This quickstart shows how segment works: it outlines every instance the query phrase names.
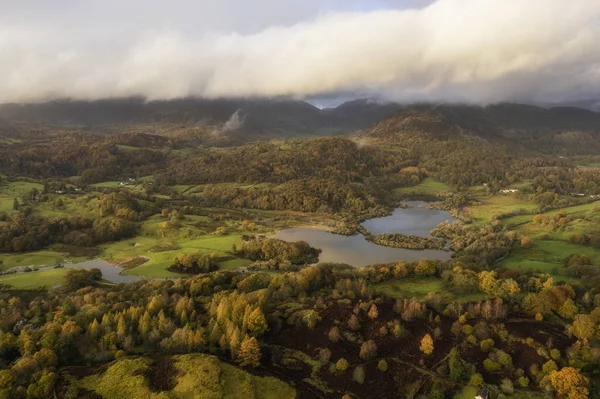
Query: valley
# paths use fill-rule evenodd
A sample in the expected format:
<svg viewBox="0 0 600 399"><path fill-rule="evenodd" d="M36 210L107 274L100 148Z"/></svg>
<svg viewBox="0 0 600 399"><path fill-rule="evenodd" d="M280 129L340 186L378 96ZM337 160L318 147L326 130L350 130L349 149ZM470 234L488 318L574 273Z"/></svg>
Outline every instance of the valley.
<svg viewBox="0 0 600 399"><path fill-rule="evenodd" d="M573 109L545 109L523 105L370 107L368 117L326 132L305 124L300 108L319 120L362 105L356 103L318 112L298 103L243 103L250 126L214 136L240 104L196 101L139 104L133 102L61 103L0 109L8 127L0 132L0 392L34 391L62 398L163 397L184 398L189 390L203 397L310 398L464 398L484 388L495 397L538 398L563 388L558 381L569 381L569 389L598 393L600 281L600 173L598 113ZM277 129L266 115L281 107L293 110Z"/></svg>

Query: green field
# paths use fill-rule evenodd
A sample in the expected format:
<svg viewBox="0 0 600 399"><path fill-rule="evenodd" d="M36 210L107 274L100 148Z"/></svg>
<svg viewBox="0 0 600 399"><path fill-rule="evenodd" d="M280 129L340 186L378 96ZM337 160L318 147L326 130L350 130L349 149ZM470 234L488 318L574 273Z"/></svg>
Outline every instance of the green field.
<svg viewBox="0 0 600 399"><path fill-rule="evenodd" d="M42 250L40 251L21 253L12 253L10 254L4 253L0 255L0 270L7 270L14 267L21 266L53 266L60 260L66 259L66 254L49 250ZM74 259L69 259L74 261Z"/></svg>
<svg viewBox="0 0 600 399"><path fill-rule="evenodd" d="M567 223L560 229L553 231L547 231L547 226L532 223L533 215L522 215L512 217L502 220L503 224L516 231L521 235L530 236L534 241L534 246L528 249L520 248L517 244L509 257L501 262L500 266L528 271L537 271L563 276L565 271L563 263L566 257L572 254L588 255L593 265L600 266L600 249L588 246L574 244L569 241L570 237L576 234L598 233L600 223L600 213L597 212L600 202L598 202L549 211L542 215L552 218L562 211L575 219Z"/></svg>
<svg viewBox="0 0 600 399"><path fill-rule="evenodd" d="M66 273L73 269L62 268L60 269L55 269L40 271L34 271L27 273L12 274L0 276L0 284L6 284L16 289L34 289L42 287L52 287L63 284Z"/></svg>
<svg viewBox="0 0 600 399"><path fill-rule="evenodd" d="M416 297L418 299L422 299L430 293L447 294L452 301L467 302L480 300L486 298L485 294L479 292L464 294L451 292L444 286L444 282L440 279L432 278L412 278L400 280L390 280L380 283L374 285L375 291L393 298L399 299Z"/></svg>
<svg viewBox="0 0 600 399"><path fill-rule="evenodd" d="M430 177L426 177L422 182L415 186L398 188L394 189L394 195L401 196L407 194L433 194L451 191L450 187L444 183L438 181Z"/></svg>
<svg viewBox="0 0 600 399"><path fill-rule="evenodd" d="M11 212L13 209L13 202L15 198L19 198L19 202L21 202L20 197L27 193L30 190L36 188L41 191L43 190L43 185L38 183L34 183L25 181L18 181L0 185L0 213L7 212Z"/></svg>
<svg viewBox="0 0 600 399"><path fill-rule="evenodd" d="M230 252L233 244L241 245L241 235L232 234L225 236L218 236L208 235L190 239L180 238L169 240L146 236L138 236L130 239L112 243L105 247L103 258L108 260L119 259L124 257L145 256L151 258L148 262L132 269L126 270L124 274L163 278L174 277L180 277L180 274L173 273L167 270L177 255L184 253L190 253L199 250L204 253L214 253L219 256L231 256ZM218 266L228 269L244 266L251 262L238 258L225 261ZM160 252L150 252L152 248L166 243L170 243L181 249Z"/></svg>
<svg viewBox="0 0 600 399"><path fill-rule="evenodd" d="M159 358L153 361L147 358L123 358L113 363L102 372L93 374L81 379L66 375L66 379L70 385L69 390L85 389L106 398L117 399L145 398L152 399L172 398L179 399L243 399L247 398L264 399L279 399L295 397L295 390L287 384L273 377L262 377L251 374L241 369L220 361L214 356L199 354L174 356L162 367L170 370L174 362L174 368L171 383L171 389L161 392L151 387L151 382L143 375L155 367L161 367L158 363L168 361L164 358ZM169 385L169 381L160 381L164 385ZM169 378L163 374L158 378Z"/></svg>
<svg viewBox="0 0 600 399"><path fill-rule="evenodd" d="M515 248L511 254L510 257L500 262L499 266L527 271L539 271L560 276L563 276L564 270L563 262L565 258L572 254L588 255L594 265L600 266L600 250L592 247L578 245L560 241L553 241L535 240L535 246L529 249Z"/></svg>
<svg viewBox="0 0 600 399"><path fill-rule="evenodd" d="M508 194L506 195L502 195L480 198L478 203L465 209L465 213L474 219L479 223L489 223L494 216L509 213L520 209L524 209L534 214L538 207L538 206L523 199L516 198L515 196Z"/></svg>

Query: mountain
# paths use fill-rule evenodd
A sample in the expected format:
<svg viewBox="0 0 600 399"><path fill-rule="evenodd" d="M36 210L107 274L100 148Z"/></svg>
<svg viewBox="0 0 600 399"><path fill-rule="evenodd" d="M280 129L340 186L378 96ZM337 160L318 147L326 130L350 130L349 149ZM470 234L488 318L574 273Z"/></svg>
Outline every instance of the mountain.
<svg viewBox="0 0 600 399"><path fill-rule="evenodd" d="M548 151L572 150L582 154L600 150L600 114L586 109L567 107L545 108L529 105L504 103L480 107L468 105L444 104L420 104L407 107L358 134L360 138L380 142L400 144L430 141L464 141L500 144L517 149Z"/></svg>
<svg viewBox="0 0 600 399"><path fill-rule="evenodd" d="M147 124L176 124L194 126L210 126L234 136L245 136L263 138L342 134L365 128L380 120L389 116L401 107L396 104L381 104L365 100L359 100L344 104L336 108L322 110L304 101L280 99L275 100L261 99L205 99L191 98L167 101L146 101L140 98L128 98L91 101L75 101L65 100L31 104L8 104L0 105L0 117L8 120L48 125L75 126L90 128L102 128L126 125Z"/></svg>

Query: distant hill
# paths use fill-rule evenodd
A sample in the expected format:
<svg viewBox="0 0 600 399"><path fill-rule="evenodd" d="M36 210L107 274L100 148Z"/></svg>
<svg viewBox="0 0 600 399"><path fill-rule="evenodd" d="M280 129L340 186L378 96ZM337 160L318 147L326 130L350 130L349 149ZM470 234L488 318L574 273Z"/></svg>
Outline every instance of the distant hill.
<svg viewBox="0 0 600 399"><path fill-rule="evenodd" d="M212 100L191 98L168 101L146 101L140 98L128 98L93 101L55 101L33 104L8 104L0 105L0 118L15 121L63 126L77 126L89 128L99 128L112 126L157 123L214 127L217 133L223 132L235 137L246 136L254 138L292 137L301 136L316 136L347 133L370 126L376 122L391 115L401 107L396 104L381 104L365 100L359 100L344 104L336 108L323 110L303 101L290 100L242 99L222 99Z"/></svg>
<svg viewBox="0 0 600 399"><path fill-rule="evenodd" d="M566 149L586 153L600 149L600 114L589 110L571 107L558 107L549 109L528 105L506 103L481 107L477 106L445 104L439 105L426 104L409 106L359 133L359 138L398 144L425 141L472 141L503 144L513 148L534 149L545 151Z"/></svg>

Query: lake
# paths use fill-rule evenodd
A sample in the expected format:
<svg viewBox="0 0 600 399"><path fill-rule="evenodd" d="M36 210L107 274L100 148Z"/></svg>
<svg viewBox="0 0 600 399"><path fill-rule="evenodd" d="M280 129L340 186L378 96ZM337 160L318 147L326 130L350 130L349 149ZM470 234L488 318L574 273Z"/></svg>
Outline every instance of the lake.
<svg viewBox="0 0 600 399"><path fill-rule="evenodd" d="M345 263L357 267L380 263L387 263L400 260L411 261L427 259L444 261L450 259L452 253L440 250L414 250L381 246L368 241L362 235L346 236L334 234L324 230L309 228L291 228L276 232L275 238L287 241L305 241L312 246L322 250L318 261L323 262ZM391 216L367 220L361 224L373 234L390 233L397 233L422 236L430 236L429 232L444 220L453 221L457 220L447 212L433 209L419 208L424 202L407 202L412 208L397 208Z"/></svg>
<svg viewBox="0 0 600 399"><path fill-rule="evenodd" d="M457 220L446 211L443 210L424 208L420 206L428 203L420 201L412 201L404 203L412 207L408 208L399 208L395 209L392 215L368 220L360 224L374 235L386 233L398 233L426 237L431 237L429 232L442 222L447 221L453 222Z"/></svg>
<svg viewBox="0 0 600 399"><path fill-rule="evenodd" d="M119 274L126 269L112 265L112 264L102 260L92 260L88 261L75 263L65 263L64 268L83 269L91 269L96 268L101 270L103 278L114 283L125 283L134 281L139 279L139 276L129 275L125 275ZM54 266L37 267L37 271L32 271L28 273L36 273L40 271L49 270L53 269ZM25 266L21 266L11 269L19 273L24 273Z"/></svg>
<svg viewBox="0 0 600 399"><path fill-rule="evenodd" d="M122 283L131 282L139 279L139 276L129 275L125 275L119 274L126 269L119 267L115 266L105 261L101 260L92 260L84 262L76 263L72 263L64 264L65 268L76 268L91 269L96 268L101 270L103 278L109 281L116 283Z"/></svg>

